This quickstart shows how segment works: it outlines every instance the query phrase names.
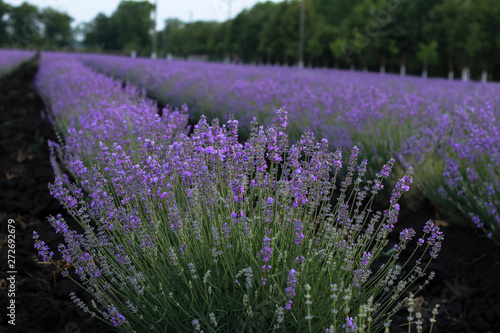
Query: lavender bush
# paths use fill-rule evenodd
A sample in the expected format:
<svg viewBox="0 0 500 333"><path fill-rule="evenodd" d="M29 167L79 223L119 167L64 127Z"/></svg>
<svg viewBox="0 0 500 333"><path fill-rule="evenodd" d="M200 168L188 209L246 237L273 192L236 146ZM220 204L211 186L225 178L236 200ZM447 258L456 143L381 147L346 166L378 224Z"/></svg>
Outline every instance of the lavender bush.
<svg viewBox="0 0 500 333"><path fill-rule="evenodd" d="M79 222L84 232L71 231L61 215L48 219L57 232L65 236L65 244L59 244L58 250L66 261L73 265L82 285L93 297L92 304L85 304L75 294L71 297L83 310L124 331L194 331L231 332L252 329L256 331L351 331L367 332L379 330L404 303L400 298L417 279L424 278L426 265L440 250L442 234L430 221L425 225L423 237L416 239L414 230L402 230L397 244L390 244L387 238L397 220L399 209L398 200L412 182L411 170L396 184L387 210L372 212L372 202L394 165L394 159L385 165L373 181L363 182L367 161L358 162L358 148L353 148L349 158L346 178L338 185L336 178L342 167L341 151L330 152L326 138L316 143L312 132L306 131L295 145L289 146L286 128L288 124L287 112L279 110L275 123L265 127L252 120L250 139L243 144L238 141L238 121L231 119L222 127L216 119L210 125L203 116L191 137L177 131L169 131L170 122L164 123L166 135L156 134L153 139L141 136L141 113L122 112L122 119L110 117L112 123L102 127L95 119L100 112L85 105L95 98L105 109L117 98L103 85L103 95L85 95L85 81L93 75L77 65L47 58L42 64L38 84L42 92L50 83L42 66L49 68L55 89L67 86L66 95L76 95L69 113L75 117L54 116L53 121L64 134L62 145L52 144L52 160L57 179L50 187L51 192ZM49 260L53 254L35 232L36 247L45 260ZM415 249L412 256L404 264L398 261L399 255L413 240ZM76 131L81 138L104 138L97 146L85 140L85 149L71 138ZM76 67L71 85L60 76L56 63L69 71ZM133 131L118 132L116 139L125 145L110 142L109 128L129 129L133 123ZM60 167L60 161L78 178L77 184L70 183ZM58 105L62 96L50 95L51 105ZM380 258L387 247L392 249L388 258ZM174 118L172 126L176 129L181 120ZM435 276L431 271L424 284Z"/></svg>
<svg viewBox="0 0 500 333"><path fill-rule="evenodd" d="M237 114L243 129L239 135L248 136L251 119L255 117L266 123L272 122L273 110L285 105L290 114L289 129L292 142L296 142L304 129L310 128L320 137L328 138L331 146L347 149L356 143L368 161L367 176L373 178L384 162L394 156L398 156L395 173L401 175L407 165L415 165L418 189L434 202L448 218L458 221L456 213L460 213L465 220L485 230L488 236L500 239L500 219L497 210L500 198L499 193L498 161L500 157L498 146L498 135L500 107L500 86L494 83L450 82L440 79L401 78L396 76L328 70L298 70L294 68L267 66L243 66L143 59L92 55L78 55L78 59L91 66L144 87L157 99L176 105L186 102L190 107L192 117L197 118L202 114L226 120L229 113Z"/></svg>
<svg viewBox="0 0 500 333"><path fill-rule="evenodd" d="M409 229L402 230L399 244L388 244L387 237L396 223L399 210L398 199L411 182L411 175L404 176L394 190L388 210L371 213L371 203L393 163L386 165L375 182L365 184L360 181L367 161L358 164L356 147L351 153L347 177L339 186L339 196L333 208L330 204L337 179L328 172L338 172L341 167L340 151L330 153L326 140L316 144L307 132L299 143L288 148L285 133L286 113L281 113L278 122L266 129L256 127L245 146L237 142L237 122L233 120L221 128L216 122L210 126L202 119L192 137L181 136L180 140L167 147L140 138L139 164L135 162L136 151L125 152L118 144L110 148L102 145L97 165L90 169L77 161L73 164L83 186L65 185L59 170L51 192L79 221L85 232L80 235L71 230L60 216L49 220L56 230L63 234L67 243L59 248L65 259L74 266L85 287L97 301L93 309L75 299L84 310L126 330L182 331L197 330L232 332L251 327L257 331L287 330L316 332L320 330L375 331L402 306L397 300L417 279L425 276L424 253L436 258L442 238L441 232L429 220L422 236L412 246L425 248L421 255L402 264L397 261L399 254L414 240L415 232ZM376 269L375 260L388 245L396 250ZM44 243L37 242L37 246L42 255L47 255ZM89 193L90 202L83 201L83 193ZM434 276L432 272L424 283ZM268 166L266 156L272 161Z"/></svg>
<svg viewBox="0 0 500 333"><path fill-rule="evenodd" d="M446 207L450 206L457 212L461 213L492 238L500 241L500 213L496 207L500 207L500 154L500 130L493 107L487 102L477 108L471 107L458 107L453 114L442 115L437 128L428 130L409 141L409 150L425 156L434 156L426 159L422 164L420 177L421 187L425 194L435 202ZM435 169L440 171L440 177L436 177Z"/></svg>
<svg viewBox="0 0 500 333"><path fill-rule="evenodd" d="M0 49L0 78L6 75L14 69L23 62L34 56L35 53L31 51L18 50L12 49Z"/></svg>

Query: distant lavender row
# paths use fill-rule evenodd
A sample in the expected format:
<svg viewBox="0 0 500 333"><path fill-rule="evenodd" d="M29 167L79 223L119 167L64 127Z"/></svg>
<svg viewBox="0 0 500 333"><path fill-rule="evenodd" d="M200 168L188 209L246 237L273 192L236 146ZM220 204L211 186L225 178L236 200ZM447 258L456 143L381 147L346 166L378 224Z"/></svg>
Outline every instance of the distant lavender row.
<svg viewBox="0 0 500 333"><path fill-rule="evenodd" d="M440 79L424 80L419 78L328 70L298 70L294 67L248 66L142 59L97 55L78 55L79 59L87 65L146 88L152 96L165 103L176 105L187 102L192 117L197 118L202 114L225 119L231 114L236 114L243 128L248 129L252 116L269 123L274 109L285 106L289 114L292 141L297 139L304 128L311 128L317 136L327 138L333 147L347 148L357 144L369 161L368 170L377 170L385 160L395 155L403 163L413 164L417 168L416 177L422 191L438 204L459 211L489 234L500 234L500 217L496 207L500 206L500 178L498 169L500 160L499 130L500 126L500 84L467 82L450 82Z"/></svg>
<svg viewBox="0 0 500 333"><path fill-rule="evenodd" d="M136 144L137 136L145 139L158 140L171 134L174 129L174 125L179 124L183 130L187 118L178 112L164 111L165 116L162 120L158 115L158 111L155 103L149 99L145 98L141 92L132 86L122 88L121 83L101 74L95 73L77 61L62 55L44 53L41 58L40 68L36 80L36 86L45 103L51 110L51 121L57 131L62 134L65 147L69 147L72 156L82 160L90 160L94 158L100 142L109 145L117 143L125 147Z"/></svg>
<svg viewBox="0 0 500 333"><path fill-rule="evenodd" d="M130 80L134 84L145 87L151 95L163 102L175 105L188 104L192 115L198 117L202 114L227 119L229 113L237 114L243 126L248 126L253 116L262 121L272 120L273 110L284 106L300 128L310 127L320 137L326 137L336 146L351 147L355 135L389 118L394 125L401 124L407 119L412 118L428 125L435 116L445 110L452 111L454 107L468 101L475 103L474 97L465 101L466 96L473 94L478 85L474 83L452 83L442 80L422 80L418 78L401 78L397 76L326 70L305 70L299 71L295 68L266 66L249 66L142 59L131 59L123 57L96 55L79 55L78 58L86 64L122 79ZM496 106L500 105L500 98L496 97ZM498 85L495 91L500 91Z"/></svg>
<svg viewBox="0 0 500 333"><path fill-rule="evenodd" d="M0 49L0 77L5 75L17 66L31 57L34 56L34 52L30 51L19 50L7 49Z"/></svg>

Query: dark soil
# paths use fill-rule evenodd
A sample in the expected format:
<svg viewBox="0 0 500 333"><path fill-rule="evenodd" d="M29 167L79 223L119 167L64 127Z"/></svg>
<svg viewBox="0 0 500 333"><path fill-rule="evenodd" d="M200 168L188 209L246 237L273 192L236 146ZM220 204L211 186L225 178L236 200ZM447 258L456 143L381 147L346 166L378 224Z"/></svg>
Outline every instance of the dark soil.
<svg viewBox="0 0 500 333"><path fill-rule="evenodd" d="M50 195L46 185L53 180L53 171L49 161L47 140L57 140L49 122L42 117L43 103L31 85L37 69L37 61L32 61L0 81L0 151L1 155L0 194L0 309L0 332L54 332L59 333L96 332L112 332L111 328L96 319L92 319L74 306L68 295L72 290L86 300L77 284L66 278L62 278L54 265L42 263L33 246L32 234L35 229L52 249L64 240L53 231L46 220L46 216L64 213L62 208ZM421 292L416 296L416 307L428 321L434 304L442 304L433 332L500 332L500 247L477 231L438 221L445 235L445 240L439 257L431 264L430 269L436 271L436 278ZM428 207L415 212L403 207L395 233L406 227L414 227L419 233L427 219L435 219L434 210ZM16 251L15 256L15 269L9 268L7 261L7 219L15 220ZM9 325L5 311L10 301L7 278L15 274L15 326ZM408 332L406 315L404 311L394 316L391 332ZM16 274L6 273L14 269ZM426 323L424 331L429 329Z"/></svg>
<svg viewBox="0 0 500 333"><path fill-rule="evenodd" d="M454 332L467 333L478 332L500 333L500 246L482 233L472 229L437 219L433 210L427 210L415 212L406 208L402 210L399 220L395 227L394 234L398 235L403 228L412 227L417 231L417 235L422 232L425 222L431 219L440 226L445 236L439 257L429 264L428 271L435 271L436 275L433 281L415 296L416 308L420 310L427 321L432 316L431 312L435 304L440 304L439 313L432 332L438 333L445 332ZM407 320L408 312L404 310L394 316L391 332L408 332ZM417 332L414 327L411 332ZM428 327L427 323L424 328Z"/></svg>

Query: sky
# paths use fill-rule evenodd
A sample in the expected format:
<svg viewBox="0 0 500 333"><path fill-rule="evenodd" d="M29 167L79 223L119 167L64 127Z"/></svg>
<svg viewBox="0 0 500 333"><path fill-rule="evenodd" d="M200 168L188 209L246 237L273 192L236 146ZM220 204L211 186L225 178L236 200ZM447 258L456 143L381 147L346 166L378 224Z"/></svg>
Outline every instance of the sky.
<svg viewBox="0 0 500 333"><path fill-rule="evenodd" d="M157 29L163 29L165 19L170 18L178 18L186 22L201 20L208 20L223 21L228 18L228 1L231 3L231 17L233 17L245 8L250 8L255 4L259 2L264 2L263 0L158 0L158 10ZM100 11L109 16L118 6L120 0L7 0L3 2L16 6L25 1L42 8L47 6L67 13L75 19L73 26L83 22L90 22ZM273 2L278 2L281 0L269 0ZM155 0L148 0L153 4Z"/></svg>

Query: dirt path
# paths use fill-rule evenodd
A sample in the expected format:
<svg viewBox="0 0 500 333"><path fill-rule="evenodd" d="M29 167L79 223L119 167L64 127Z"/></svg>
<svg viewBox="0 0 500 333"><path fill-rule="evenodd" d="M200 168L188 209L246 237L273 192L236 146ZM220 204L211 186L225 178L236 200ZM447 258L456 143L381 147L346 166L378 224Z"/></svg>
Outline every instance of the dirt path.
<svg viewBox="0 0 500 333"><path fill-rule="evenodd" d="M456 332L500 333L500 247L481 233L475 230L461 227L442 221L436 220L435 215L431 210L418 212L413 212L404 208L393 234L397 235L403 228L412 227L418 232L422 230L423 225L428 219L432 219L441 225L445 237L439 257L432 262L428 270L436 271L436 277L419 295L418 300L425 318L430 318L430 312L435 304L440 304L439 314L433 332L438 333ZM409 313L407 311L393 318L394 325L390 332L407 332L406 317Z"/></svg>

